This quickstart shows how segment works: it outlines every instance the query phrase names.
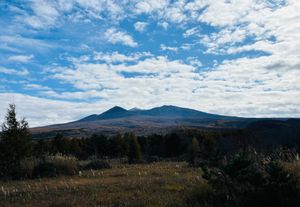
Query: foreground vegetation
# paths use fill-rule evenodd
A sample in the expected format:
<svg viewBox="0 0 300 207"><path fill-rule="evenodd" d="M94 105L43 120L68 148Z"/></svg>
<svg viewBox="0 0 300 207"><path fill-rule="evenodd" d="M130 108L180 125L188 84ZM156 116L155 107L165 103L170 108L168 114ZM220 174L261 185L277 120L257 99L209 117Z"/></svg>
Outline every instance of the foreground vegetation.
<svg viewBox="0 0 300 207"><path fill-rule="evenodd" d="M111 169L95 170L86 170L77 175L71 176L61 176L53 178L46 178L20 181L0 182L0 206L22 206L26 207L37 206L45 207L50 206L109 206L165 206L181 202L183 196L191 191L194 187L199 186L206 185L204 180L200 178L201 171L198 169L189 168L186 163L170 162L159 162L161 163L132 165L122 164L113 165Z"/></svg>
<svg viewBox="0 0 300 207"><path fill-rule="evenodd" d="M260 151L252 145L243 131L236 131L240 138L243 134L241 145L236 146L231 150L223 151L217 139L221 136L218 132L193 131L182 134L173 133L165 135L154 135L146 137L137 137L132 133L121 134L110 137L95 135L89 138L81 139L66 138L59 134L54 139L48 140L32 140L28 128L28 124L25 120L17 121L15 105L10 105L0 137L0 206L47 206L51 207L80 206L136 206L225 207L239 207L266 206L281 207L286 206L295 207L300 205L300 167L298 143L293 147L282 147L278 145Z"/></svg>

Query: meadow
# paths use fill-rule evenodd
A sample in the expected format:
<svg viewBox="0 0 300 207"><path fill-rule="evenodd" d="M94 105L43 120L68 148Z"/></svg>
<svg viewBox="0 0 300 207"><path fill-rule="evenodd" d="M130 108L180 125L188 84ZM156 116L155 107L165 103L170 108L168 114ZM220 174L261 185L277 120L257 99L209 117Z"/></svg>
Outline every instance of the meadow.
<svg viewBox="0 0 300 207"><path fill-rule="evenodd" d="M0 206L21 207L54 207L77 206L171 206L178 205L183 199L196 186L205 185L205 180L201 178L201 172L199 168L189 168L185 162L158 162L160 163L134 165L122 164L112 165L112 169L92 170L80 171L78 175L70 176L60 176L52 178L31 179L5 182L0 180Z"/></svg>

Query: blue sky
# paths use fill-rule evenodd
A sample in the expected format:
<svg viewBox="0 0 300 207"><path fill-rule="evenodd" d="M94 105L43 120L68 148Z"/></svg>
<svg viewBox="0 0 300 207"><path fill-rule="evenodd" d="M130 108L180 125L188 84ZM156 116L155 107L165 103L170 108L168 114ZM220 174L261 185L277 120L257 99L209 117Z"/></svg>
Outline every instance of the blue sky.
<svg viewBox="0 0 300 207"><path fill-rule="evenodd" d="M129 109L134 107L147 108L169 104L192 108L213 113L250 117L300 117L300 2L296 0L207 0L78 0L0 0L0 117L4 116L8 103L15 102L20 116L25 116L32 126L50 124L74 120L90 114L100 113L116 104Z"/></svg>

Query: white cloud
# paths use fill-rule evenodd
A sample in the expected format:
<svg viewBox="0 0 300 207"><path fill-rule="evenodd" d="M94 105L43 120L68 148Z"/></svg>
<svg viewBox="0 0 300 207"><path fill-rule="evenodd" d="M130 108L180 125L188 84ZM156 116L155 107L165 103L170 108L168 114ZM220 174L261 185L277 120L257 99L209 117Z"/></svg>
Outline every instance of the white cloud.
<svg viewBox="0 0 300 207"><path fill-rule="evenodd" d="M237 0L233 0L231 1L208 1L208 5L204 11L198 18L199 21L205 22L210 24L214 26L231 26L235 24L250 11L254 9L258 9L262 7L263 3L261 4L257 2L259 1L253 0L245 0L241 1Z"/></svg>
<svg viewBox="0 0 300 207"><path fill-rule="evenodd" d="M199 32L197 28L198 27L193 27L193 28L186 30L184 34L183 35L184 38L187 38L198 33Z"/></svg>
<svg viewBox="0 0 300 207"><path fill-rule="evenodd" d="M24 48L31 50L34 50L40 52L46 52L44 51L52 48L56 45L55 44L51 44L48 42L42 40L24 37L19 35L1 35L0 38L0 48L3 48L4 45L4 49L11 48L8 50L16 52L22 52Z"/></svg>
<svg viewBox="0 0 300 207"><path fill-rule="evenodd" d="M187 60L189 63L190 64L196 67L200 67L203 66L202 62L196 57L188 57Z"/></svg>
<svg viewBox="0 0 300 207"><path fill-rule="evenodd" d="M93 19L102 20L118 21L123 19L127 16L124 8L126 1L121 1L123 2L112 0L94 0L90 1L82 0L55 0L51 1L47 0L43 1L39 0L32 0L27 2L28 10L23 10L14 5L13 9L18 11L19 15L16 16L16 20L21 23L24 23L29 26L35 29L47 29L51 28L60 27L67 21L77 21L88 22Z"/></svg>
<svg viewBox="0 0 300 207"><path fill-rule="evenodd" d="M166 30L168 29L169 25L167 22L159 22L158 25L162 27Z"/></svg>
<svg viewBox="0 0 300 207"><path fill-rule="evenodd" d="M178 50L178 48L177 47L173 47L167 46L163 44L161 44L160 47L161 50L166 51L170 51L177 52Z"/></svg>
<svg viewBox="0 0 300 207"><path fill-rule="evenodd" d="M52 90L47 90L39 93L40 94L44 95L51 98L56 98L64 100L84 100L92 98L96 99L94 98L100 99L106 97L106 92L104 91L91 90L87 91L68 92L63 92L59 93Z"/></svg>
<svg viewBox="0 0 300 207"><path fill-rule="evenodd" d="M24 76L28 75L29 73L29 71L25 69L19 70L9 68L1 67L0 65L0 73L11 75Z"/></svg>
<svg viewBox="0 0 300 207"><path fill-rule="evenodd" d="M172 22L179 23L181 23L187 20L187 17L181 9L180 9L182 5L176 5L175 3L174 7L170 7L167 9L165 11L164 17L168 20Z"/></svg>
<svg viewBox="0 0 300 207"><path fill-rule="evenodd" d="M185 43L183 44L179 47L183 50L189 50L196 44L189 43Z"/></svg>
<svg viewBox="0 0 300 207"><path fill-rule="evenodd" d="M46 27L52 27L56 25L57 20L60 15L54 4L49 1L38 1L34 0L31 4L31 8L34 14L35 15L27 15L24 17L23 15L19 17L18 18L19 21L22 21L34 28L39 29Z"/></svg>
<svg viewBox="0 0 300 207"><path fill-rule="evenodd" d="M103 61L107 63L118 63L131 62L135 62L141 59L142 58L151 57L154 55L149 52L141 52L135 53L128 55L123 54L118 52L119 51L116 51L111 53L95 52L94 55L93 59L97 61Z"/></svg>
<svg viewBox="0 0 300 207"><path fill-rule="evenodd" d="M26 84L24 87L25 89L30 90L51 90L49 87L37 84Z"/></svg>
<svg viewBox="0 0 300 207"><path fill-rule="evenodd" d="M147 74L156 74L162 77L166 75L170 75L174 73L179 73L186 74L192 72L194 69L194 67L183 63L177 60L172 61L163 56L158 56L160 57L146 58L145 60L141 60L133 64L128 65L123 63L123 64L112 65L103 63L104 64L95 64L89 63L76 64L74 69L66 69L58 70L56 69L52 70L52 77L72 84L77 88L81 90L100 89L116 89L122 86L122 83L129 81L130 78L126 78L122 75L118 73L123 72Z"/></svg>
<svg viewBox="0 0 300 207"><path fill-rule="evenodd" d="M105 31L104 38L109 42L113 44L121 44L126 45L132 47L137 47L138 45L130 35L125 32L121 31L119 31L115 28L111 28Z"/></svg>
<svg viewBox="0 0 300 207"><path fill-rule="evenodd" d="M34 57L34 55L16 55L8 57L9 62L10 61L14 61L19 62L26 63L33 59Z"/></svg>
<svg viewBox="0 0 300 207"><path fill-rule="evenodd" d="M33 96L16 93L0 93L0 119L4 120L5 113L7 108L10 103L15 103L17 108L17 114L20 118L24 117L28 120L30 127L61 123L77 120L84 117L87 114L97 113L101 113L104 109L110 107L104 104L75 103L64 101L51 100L49 99L35 97ZM95 108L99 108L99 111L95 112Z"/></svg>
<svg viewBox="0 0 300 207"><path fill-rule="evenodd" d="M167 7L169 3L168 0L141 0L143 1L138 1L138 2L135 6L135 12L140 14L141 13L150 13L155 12L159 10L161 10Z"/></svg>
<svg viewBox="0 0 300 207"><path fill-rule="evenodd" d="M140 32L144 32L148 24L149 23L143 22L136 22L134 25L135 30Z"/></svg>

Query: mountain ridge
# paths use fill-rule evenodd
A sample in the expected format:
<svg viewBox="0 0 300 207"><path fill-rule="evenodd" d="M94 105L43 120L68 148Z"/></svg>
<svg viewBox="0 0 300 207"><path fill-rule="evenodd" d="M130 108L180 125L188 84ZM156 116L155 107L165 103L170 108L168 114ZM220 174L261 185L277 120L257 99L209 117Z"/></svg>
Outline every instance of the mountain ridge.
<svg viewBox="0 0 300 207"><path fill-rule="evenodd" d="M35 139L53 138L57 133L61 133L68 137L77 138L88 137L96 133L109 135L128 132L133 132L139 135L162 134L168 133L174 130L187 128L200 129L218 130L239 129L254 126L254 128L261 128L265 125L271 122L272 127L277 123L280 125L285 124L285 121L298 123L299 119L294 120L275 118L246 118L213 114L208 113L192 109L169 105L164 105L159 107L155 107L150 109L127 110L119 106L115 106L107 110L100 114L93 114L72 122L32 128L30 129ZM251 124L258 121L257 125L251 125ZM284 121L279 123L278 120Z"/></svg>
<svg viewBox="0 0 300 207"><path fill-rule="evenodd" d="M115 106L102 113L98 115L94 114L83 118L76 121L74 122L81 122L101 120L108 119L112 119L139 116L139 117L143 116L148 117L164 117L166 116L176 118L195 118L218 119L228 119L237 118L237 117L217 115L218 114L212 114L200 111L193 109L181 107L170 105L163 105L163 106L151 108L152 109L145 109L143 110L134 108L129 110L127 110L119 106Z"/></svg>
<svg viewBox="0 0 300 207"><path fill-rule="evenodd" d="M58 133L62 133L70 137L87 137L95 133L108 134L112 134L128 132L134 132L141 135L148 134L159 133L159 134L168 132L177 128L187 127L198 128L233 128L245 126L250 119L212 114L192 109L169 105L165 105L148 109L128 110L116 105L100 114L93 114L72 122L31 128L31 131L37 139L42 137L46 138L50 138L54 136Z"/></svg>

